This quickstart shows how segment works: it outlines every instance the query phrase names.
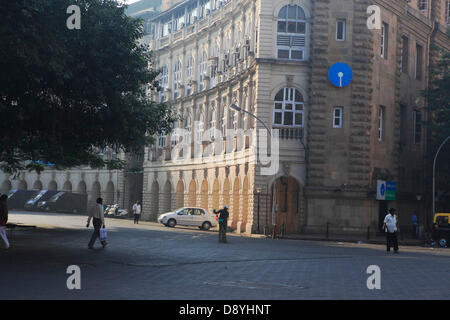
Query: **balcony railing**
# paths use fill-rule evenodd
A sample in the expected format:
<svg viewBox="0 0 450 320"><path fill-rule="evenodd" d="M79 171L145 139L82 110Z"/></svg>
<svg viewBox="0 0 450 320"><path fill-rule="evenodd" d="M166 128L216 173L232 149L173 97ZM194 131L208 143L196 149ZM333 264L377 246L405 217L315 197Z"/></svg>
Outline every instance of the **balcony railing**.
<svg viewBox="0 0 450 320"><path fill-rule="evenodd" d="M302 140L303 138L303 128L297 127L281 127L273 126L273 129L278 129L279 131L279 138L285 140Z"/></svg>

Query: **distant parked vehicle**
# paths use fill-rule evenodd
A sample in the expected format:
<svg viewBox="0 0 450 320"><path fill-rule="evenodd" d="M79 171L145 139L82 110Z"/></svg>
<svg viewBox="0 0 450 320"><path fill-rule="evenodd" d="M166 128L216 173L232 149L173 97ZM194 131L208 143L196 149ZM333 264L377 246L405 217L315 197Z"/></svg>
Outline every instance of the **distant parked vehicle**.
<svg viewBox="0 0 450 320"><path fill-rule="evenodd" d="M437 213L434 215L433 222L433 231L432 236L433 240L437 241L441 247L447 247L449 246L450 238L450 213Z"/></svg>
<svg viewBox="0 0 450 320"><path fill-rule="evenodd" d="M9 191L8 198L8 208L11 209L24 209L24 206L27 201L31 198L35 196L39 191L40 190L27 190L17 189L13 189Z"/></svg>
<svg viewBox="0 0 450 320"><path fill-rule="evenodd" d="M43 200L38 202L37 206L38 210L47 211L65 212L74 213L85 213L87 210L87 194L81 194L61 191L51 197L47 200Z"/></svg>
<svg viewBox="0 0 450 320"><path fill-rule="evenodd" d="M217 221L216 216L207 211L206 209L194 207L187 207L176 210L176 211L163 214L158 217L158 221L163 224L169 227L175 227L178 223L178 225L191 226L196 226L204 230L208 230L212 227L214 227L217 225Z"/></svg>
<svg viewBox="0 0 450 320"><path fill-rule="evenodd" d="M45 201L52 197L54 195L58 193L60 191L52 190L41 190L34 196L28 200L24 206L25 209L31 211L36 211L40 210L38 207L38 203L41 201Z"/></svg>

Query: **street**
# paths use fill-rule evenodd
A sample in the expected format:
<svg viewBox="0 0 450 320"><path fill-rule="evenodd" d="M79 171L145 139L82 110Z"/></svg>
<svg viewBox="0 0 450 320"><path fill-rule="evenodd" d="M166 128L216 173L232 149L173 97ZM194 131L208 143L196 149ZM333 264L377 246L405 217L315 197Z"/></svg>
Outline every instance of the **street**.
<svg viewBox="0 0 450 320"><path fill-rule="evenodd" d="M450 249L415 247L400 247L400 255L387 254L383 245L322 242L291 240L277 240L229 235L227 244L217 243L217 231L203 231L194 228L178 227L171 229L155 223L143 222L138 225L129 220L106 219L109 246L103 250L97 241L94 250L88 250L87 243L94 228L86 229L86 216L49 213L11 212L9 222L36 226L36 228L21 228L9 233L11 248L7 251L0 248L0 299L218 299L223 300L256 299L260 300L273 299L450 299ZM69 275L66 271L69 265L78 265L81 269L81 290L69 290L65 284ZM381 289L368 290L366 269L371 265L378 265L381 271Z"/></svg>

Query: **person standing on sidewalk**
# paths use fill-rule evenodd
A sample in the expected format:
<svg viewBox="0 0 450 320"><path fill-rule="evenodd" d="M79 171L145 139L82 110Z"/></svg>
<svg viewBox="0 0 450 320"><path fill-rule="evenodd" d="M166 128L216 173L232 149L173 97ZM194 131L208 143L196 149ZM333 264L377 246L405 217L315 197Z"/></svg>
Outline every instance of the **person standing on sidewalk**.
<svg viewBox="0 0 450 320"><path fill-rule="evenodd" d="M411 219L412 225L412 237L413 239L417 238L418 220L416 213L413 213L413 215Z"/></svg>
<svg viewBox="0 0 450 320"><path fill-rule="evenodd" d="M399 253L397 235L397 231L398 231L396 210L394 208L390 208L389 211L384 220L383 229L387 230L386 231L387 241L387 252L390 252L391 245L392 246L394 247L394 253Z"/></svg>
<svg viewBox="0 0 450 320"><path fill-rule="evenodd" d="M89 228L91 218L93 218L93 221L94 231L89 242L88 247L89 249L93 249L93 246L97 238L100 238L100 231L101 227L105 228L104 216L104 212L102 202L103 204L103 199L101 198L97 198L97 202L95 206L92 207L89 213L89 217L88 218L86 227ZM101 243L104 249L106 247L107 243L106 241L101 241Z"/></svg>
<svg viewBox="0 0 450 320"><path fill-rule="evenodd" d="M6 233L6 227L8 219L8 214L7 199L8 199L7 195L4 194L0 196L0 236L3 240L5 244L5 249L8 249L10 246Z"/></svg>
<svg viewBox="0 0 450 320"><path fill-rule="evenodd" d="M224 207L224 209L218 211L216 214L219 214L218 220L219 224L219 242L226 243L227 241L226 237L227 227L227 221L229 216L228 207L226 204Z"/></svg>
<svg viewBox="0 0 450 320"><path fill-rule="evenodd" d="M134 221L135 224L139 224L139 220L141 215L141 206L139 201L135 201L137 202L133 205Z"/></svg>

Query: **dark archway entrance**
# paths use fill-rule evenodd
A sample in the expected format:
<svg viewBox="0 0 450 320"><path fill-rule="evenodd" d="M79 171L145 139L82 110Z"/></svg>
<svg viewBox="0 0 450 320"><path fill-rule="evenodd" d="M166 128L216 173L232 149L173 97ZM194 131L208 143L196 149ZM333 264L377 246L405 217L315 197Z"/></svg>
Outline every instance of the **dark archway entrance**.
<svg viewBox="0 0 450 320"><path fill-rule="evenodd" d="M277 210L276 220L277 226L277 233L281 233L284 228L287 234L298 233L299 231L299 223L300 193L300 188L298 182L294 178L284 176L276 180L276 188L277 192L276 196ZM269 222L272 223L272 212L269 213L270 217ZM273 191L272 192L270 209L272 207ZM273 185L272 184L271 190L273 190Z"/></svg>

